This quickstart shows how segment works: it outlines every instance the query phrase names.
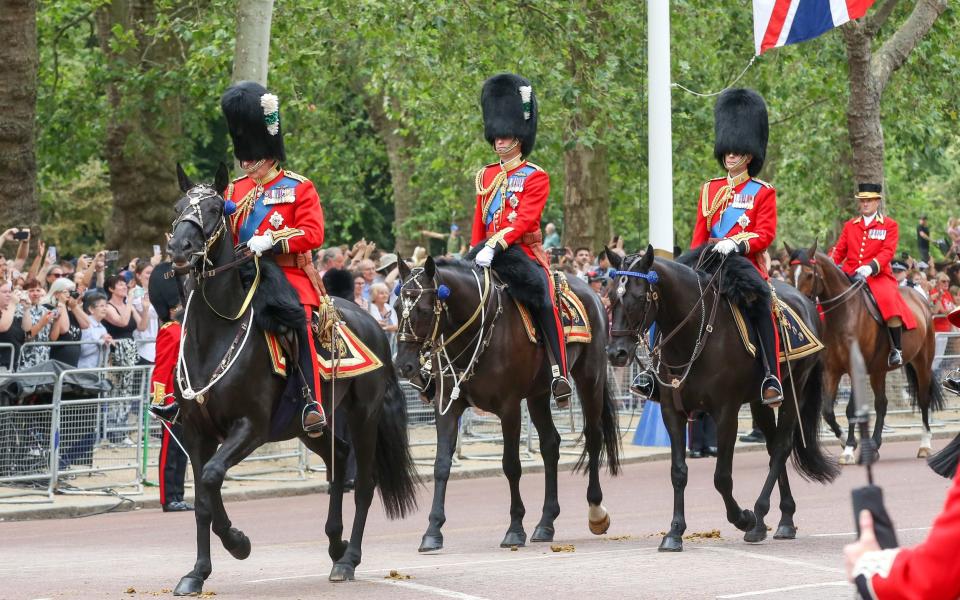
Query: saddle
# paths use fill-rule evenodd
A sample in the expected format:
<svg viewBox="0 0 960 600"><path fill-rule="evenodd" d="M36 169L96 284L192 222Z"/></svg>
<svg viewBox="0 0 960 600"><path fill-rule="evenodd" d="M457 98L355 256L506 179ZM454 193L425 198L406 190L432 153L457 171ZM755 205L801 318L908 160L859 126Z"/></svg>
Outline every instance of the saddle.
<svg viewBox="0 0 960 600"><path fill-rule="evenodd" d="M571 289L565 273L557 271L551 271L556 292L554 299L560 316L566 343L590 343L592 339L589 317L585 307L581 301ZM520 301L514 298L514 302L520 314L529 341L537 344L537 332L529 311Z"/></svg>
<svg viewBox="0 0 960 600"><path fill-rule="evenodd" d="M861 288L865 294L866 300L865 305L868 313L880 326L885 326L885 322L882 317L877 301L869 286L864 282ZM854 283L855 279L850 281Z"/></svg>
<svg viewBox="0 0 960 600"><path fill-rule="evenodd" d="M313 312L311 324L317 356L320 376L325 381L331 380L335 375L337 379L351 378L377 369L382 366L382 362L348 326L330 296L323 296L317 311ZM264 333L270 354L272 372L285 378L288 373L288 358L294 358L285 341L274 333L265 331Z"/></svg>
<svg viewBox="0 0 960 600"><path fill-rule="evenodd" d="M773 296L773 313L778 325L777 330L781 340L778 355L779 362L783 363L796 360L818 352L823 349L824 345L810 330L799 315L785 302L777 296L771 284L771 292ZM748 326L740 308L728 299L729 305L745 348L751 356L757 357L757 334L755 330Z"/></svg>

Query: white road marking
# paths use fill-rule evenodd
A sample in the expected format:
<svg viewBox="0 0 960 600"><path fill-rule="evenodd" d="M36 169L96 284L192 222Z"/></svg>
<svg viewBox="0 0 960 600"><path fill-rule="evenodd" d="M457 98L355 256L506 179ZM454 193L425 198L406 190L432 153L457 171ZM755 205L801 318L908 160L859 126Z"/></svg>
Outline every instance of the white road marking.
<svg viewBox="0 0 960 600"><path fill-rule="evenodd" d="M571 560L580 557L591 557L599 555L619 553L633 553L641 551L657 551L656 547L635 548L587 552L565 553L551 553L525 557L514 557L502 559L478 560L471 560L459 562L440 562L388 568L357 570L356 574L365 574L388 573L391 569L402 572L414 570L431 569L464 566L476 567L476 566L549 559L556 560ZM325 573L297 575L258 579L246 581L245 583L259 583L319 577L326 577Z"/></svg>
<svg viewBox="0 0 960 600"><path fill-rule="evenodd" d="M809 562L791 559L725 548L704 546L696 548L696 550L704 550L746 557L771 562L775 562L832 573L845 573L844 569L826 566Z"/></svg>
<svg viewBox="0 0 960 600"><path fill-rule="evenodd" d="M833 581L830 582L807 584L784 587L767 589L741 593L717 596L718 599L729 599L763 595L796 590L817 588L822 587L844 587L852 585L846 581Z"/></svg>
<svg viewBox="0 0 960 600"><path fill-rule="evenodd" d="M381 579L379 580L368 580L377 583L396 586L444 597L460 600L488 600L485 598L442 588L404 581L387 579Z"/></svg>
<svg viewBox="0 0 960 600"><path fill-rule="evenodd" d="M810 537L855 537L857 532L845 532L843 533L829 533L811 534ZM930 529L930 527L917 527L913 528L899 528L895 530L898 532L921 531L926 531Z"/></svg>

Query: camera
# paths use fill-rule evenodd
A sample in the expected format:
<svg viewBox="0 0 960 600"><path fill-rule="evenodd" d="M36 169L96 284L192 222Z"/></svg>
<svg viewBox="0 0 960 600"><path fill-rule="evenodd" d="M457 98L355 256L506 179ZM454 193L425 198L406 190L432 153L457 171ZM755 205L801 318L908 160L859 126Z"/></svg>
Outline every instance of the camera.
<svg viewBox="0 0 960 600"><path fill-rule="evenodd" d="M113 250L109 251L105 251L104 260L107 262L116 262L119 258L119 251Z"/></svg>
<svg viewBox="0 0 960 600"><path fill-rule="evenodd" d="M565 248L561 247L554 247L549 250L550 254L555 257L560 257L565 256L566 252Z"/></svg>
<svg viewBox="0 0 960 600"><path fill-rule="evenodd" d="M25 241L29 239L30 233L29 229L23 229L13 234L13 239L19 241Z"/></svg>
<svg viewBox="0 0 960 600"><path fill-rule="evenodd" d="M69 297L73 299L79 299L80 295L79 291L75 290L71 290L70 292L69 290Z"/></svg>

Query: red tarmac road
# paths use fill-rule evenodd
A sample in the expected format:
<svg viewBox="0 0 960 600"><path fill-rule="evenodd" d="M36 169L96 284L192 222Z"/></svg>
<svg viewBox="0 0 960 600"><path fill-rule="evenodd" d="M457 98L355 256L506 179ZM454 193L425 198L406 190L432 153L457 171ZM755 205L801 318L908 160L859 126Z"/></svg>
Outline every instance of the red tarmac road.
<svg viewBox="0 0 960 600"><path fill-rule="evenodd" d="M671 519L672 494L667 461L627 465L621 478L603 477L605 503L613 522L607 536L591 536L586 525L585 478L568 473L560 475L561 508L555 543L574 545L574 552L552 552L549 545L532 544L513 552L497 547L508 524L508 489L503 477L450 481L444 551L427 556L416 552L425 527L432 488L428 485L420 496L420 511L402 522L387 521L376 500L364 540L364 557L355 582L332 584L326 580L330 565L323 533L327 496L308 496L227 504L233 523L250 535L254 550L246 561L233 560L213 537L214 570L204 589L220 599L387 598L394 600L446 598L465 600L512 598L701 598L850 599L852 590L844 583L841 549L853 537L849 490L866 482L863 469L849 466L835 484L825 487L791 476L797 504L798 539L748 545L725 519L722 504L712 484L713 459L691 460L687 504L687 534L720 529L721 539L686 540L683 554L657 553L656 548ZM111 598L131 599L166 596L194 561L194 521L192 515L147 510L67 520L0 523L0 598L13 600ZM941 507L948 484L915 458L916 442L885 444L876 472L903 545L919 542ZM757 452L735 456L734 490L740 504L751 508L766 468L766 454ZM528 536L537 520L542 499L543 475L531 473L522 480ZM777 525L776 491L768 525ZM385 579L391 569L410 579Z"/></svg>

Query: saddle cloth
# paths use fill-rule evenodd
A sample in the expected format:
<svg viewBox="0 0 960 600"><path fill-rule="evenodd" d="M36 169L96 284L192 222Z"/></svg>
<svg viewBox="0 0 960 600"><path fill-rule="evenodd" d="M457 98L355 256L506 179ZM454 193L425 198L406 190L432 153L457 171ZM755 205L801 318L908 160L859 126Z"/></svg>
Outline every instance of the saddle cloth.
<svg viewBox="0 0 960 600"><path fill-rule="evenodd" d="M590 343L592 339L589 317L585 307L580 300L570 288L565 273L552 271L556 292L556 299L564 334L566 343ZM537 343L536 329L529 310L522 304L514 298L515 304L521 316L529 342Z"/></svg>
<svg viewBox="0 0 960 600"><path fill-rule="evenodd" d="M774 315L778 322L778 334L781 339L778 355L779 362L784 363L788 360L796 360L818 352L824 347L821 341L814 335L796 312L788 305L774 294L773 299L775 306ZM751 356L757 357L756 333L752 328L748 327L746 321L738 307L728 301L732 313L745 348Z"/></svg>
<svg viewBox="0 0 960 600"><path fill-rule="evenodd" d="M337 379L351 378L381 368L382 362L345 323L338 313L329 296L323 296L318 310L313 313L313 331L319 367L319 374L323 380L328 381L332 378L335 367ZM274 334L264 331L270 353L272 370L275 374L286 377L287 373L287 360L280 342ZM334 336L334 323L336 319L339 323ZM336 342L336 360L334 360L334 337Z"/></svg>

